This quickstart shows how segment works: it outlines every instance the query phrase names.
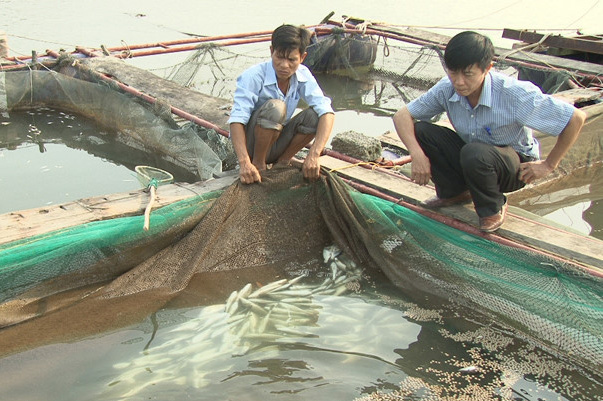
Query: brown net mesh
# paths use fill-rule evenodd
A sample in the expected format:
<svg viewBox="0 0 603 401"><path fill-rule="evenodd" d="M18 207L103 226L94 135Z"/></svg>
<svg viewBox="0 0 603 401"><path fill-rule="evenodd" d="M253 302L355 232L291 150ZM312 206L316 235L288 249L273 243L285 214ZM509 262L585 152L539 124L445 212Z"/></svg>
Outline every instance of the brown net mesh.
<svg viewBox="0 0 603 401"><path fill-rule="evenodd" d="M200 291L228 293L246 282L269 283L277 278L299 276L302 270L309 276L323 267L323 249L334 243L370 276L385 275L408 298L422 305L428 300L429 305L460 303L479 311L548 347L595 368L601 365L601 314L603 302L601 278L556 259L516 248L506 247L462 232L390 202L354 191L340 179L328 172L316 183L305 182L298 168L274 168L264 173L262 183L251 185L233 184L216 199L198 224L183 237L117 277L104 282L88 280L63 292L53 292L46 297L38 290L39 298L33 303L25 296L18 296L0 306L1 314L10 303L14 321L26 321L0 332L0 348L9 352L27 338L28 344L48 341L49 336L91 334L144 317L178 295L191 290L188 286L192 278L203 284ZM91 256L95 249L83 252L82 257Z"/></svg>

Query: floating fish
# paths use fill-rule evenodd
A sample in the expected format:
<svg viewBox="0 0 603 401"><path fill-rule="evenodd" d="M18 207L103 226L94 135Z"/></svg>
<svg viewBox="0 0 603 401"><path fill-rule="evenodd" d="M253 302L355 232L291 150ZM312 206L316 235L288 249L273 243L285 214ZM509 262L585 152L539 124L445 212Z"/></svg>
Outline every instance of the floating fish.
<svg viewBox="0 0 603 401"><path fill-rule="evenodd" d="M324 263L327 264L332 260L333 260L339 256L342 252L337 245L332 245L325 247L323 250L323 255Z"/></svg>
<svg viewBox="0 0 603 401"><path fill-rule="evenodd" d="M459 372L466 374L473 374L478 373L482 370L478 367L476 366L470 366L466 367L459 369Z"/></svg>
<svg viewBox="0 0 603 401"><path fill-rule="evenodd" d="M151 392L158 383L179 383L183 386L199 388L208 384L208 372L214 372L212 363L218 358L228 359L228 355L241 355L259 346L267 349L278 340L299 337L316 337L316 335L304 332L303 327L317 326L323 306L315 301L318 296L343 294L348 290L346 283L360 279L363 271L334 244L323 249L325 279L319 284L302 282L308 273L289 279L280 279L256 288L249 282L239 290L232 291L223 305L215 305L204 308L202 313L168 331L170 338L160 344L149 347L132 361L114 364L114 368L122 373L110 383L108 391L118 393L121 400L124 395L130 398ZM187 369L193 373L186 375L179 375Z"/></svg>

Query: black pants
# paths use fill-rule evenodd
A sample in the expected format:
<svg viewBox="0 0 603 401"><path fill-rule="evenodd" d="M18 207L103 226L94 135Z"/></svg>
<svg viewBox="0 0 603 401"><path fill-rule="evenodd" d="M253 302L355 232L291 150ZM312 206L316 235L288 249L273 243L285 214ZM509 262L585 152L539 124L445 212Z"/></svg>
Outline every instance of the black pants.
<svg viewBox="0 0 603 401"><path fill-rule="evenodd" d="M472 197L476 212L481 218L493 215L499 212L506 200L504 193L515 191L526 185L517 178L520 163L533 160L528 157L519 154L509 146L500 147L478 142L466 143L451 129L426 122L416 122L415 127L416 137L422 149L429 159L431 164L431 173L438 197L443 198L453 197L468 189Z"/></svg>

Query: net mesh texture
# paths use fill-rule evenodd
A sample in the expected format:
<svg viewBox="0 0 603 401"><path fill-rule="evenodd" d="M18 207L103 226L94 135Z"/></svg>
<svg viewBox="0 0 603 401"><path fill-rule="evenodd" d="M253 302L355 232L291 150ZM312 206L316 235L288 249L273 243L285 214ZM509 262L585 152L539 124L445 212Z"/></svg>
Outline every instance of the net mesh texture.
<svg viewBox="0 0 603 401"><path fill-rule="evenodd" d="M253 277L258 281L271 281L269 272L284 272L302 263L307 269L319 268L319 261L308 263L328 245L335 243L357 262L388 277L397 287L420 302L454 302L467 305L520 331L530 338L600 372L603 361L603 295L601 278L546 256L496 244L449 227L387 201L357 192L326 171L320 182L309 184L295 168L268 170L261 184L246 186L236 183L227 189L152 212L151 231L142 233L142 216L92 223L1 246L0 258L0 348L7 352L68 333L75 337L141 318L185 290L192 276L226 272L225 280L237 280L235 276L260 271L267 277ZM210 130L200 133L191 125L178 126L160 110L153 110L101 82L88 82L50 71L0 72L9 111L50 105L112 124L117 131L127 133L126 142L149 153L156 153L204 180L219 172L227 155L209 145L219 136ZM366 76L355 70L346 75L370 80L378 76L382 85L358 86L362 105L376 112L398 110L400 101L413 99L443 75L437 50L418 46L397 46L380 42L371 71ZM241 56L224 49L205 47L189 59L186 69L171 74L186 86L211 87L210 92L229 98L236 68L246 68ZM348 57L350 41L335 37L330 40L344 44L338 67L355 68ZM195 80L208 67L216 81ZM343 97L332 94L334 105ZM600 151L589 160L600 160ZM563 87L556 82L554 91ZM600 135L594 137L600 146Z"/></svg>
<svg viewBox="0 0 603 401"><path fill-rule="evenodd" d="M546 256L497 244L462 232L393 203L356 191L328 171L316 184L305 181L297 168L271 168L258 185L243 185L238 182L203 201L198 199L191 204L203 204L199 224L172 225L151 248L126 229L128 220L113 221L105 230L100 224L50 234L45 238L48 260L39 262L39 249L34 242L8 245L0 255L4 302L0 308L5 328L0 334L0 344L11 349L25 333L47 336L57 331L56 323L69 321L68 326L73 335L106 326L116 318L110 307L116 305L130 318L156 309L185 290L192 277L203 274L229 273L233 281L244 271L285 272L303 264L306 269L319 269L322 262L317 257L327 245L334 243L359 264L390 279L395 286L419 303L459 303L473 308L551 349L596 369L602 366L603 299L601 278ZM86 244L78 249L63 246L66 238L79 232ZM14 251L23 247L20 258L29 262L15 274ZM26 292L17 295L15 290L25 286L20 280L25 276L33 278ZM101 237L118 245L101 246L95 239ZM77 260L77 268L56 260ZM269 282L271 277L253 277L257 282ZM134 217L136 230L140 231L140 220ZM153 221L153 228L160 231L164 228ZM97 230L94 238L85 232Z"/></svg>

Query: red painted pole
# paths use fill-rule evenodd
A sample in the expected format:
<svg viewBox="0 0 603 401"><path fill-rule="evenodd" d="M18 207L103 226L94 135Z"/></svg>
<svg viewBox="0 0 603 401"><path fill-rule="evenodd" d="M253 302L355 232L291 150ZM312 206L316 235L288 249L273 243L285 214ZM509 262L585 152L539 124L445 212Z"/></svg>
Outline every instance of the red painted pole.
<svg viewBox="0 0 603 401"><path fill-rule="evenodd" d="M229 132L210 122L200 118L182 110L172 106L171 106L171 112L179 116L195 123L206 128L214 130L220 134L225 136L229 136ZM120 82L97 72L93 72L93 74L104 81L116 83L124 91L141 98L149 103L154 104L157 100L157 99Z"/></svg>
<svg viewBox="0 0 603 401"><path fill-rule="evenodd" d="M167 48L171 46L178 45L216 41L232 39L267 36L271 35L272 31L262 31L258 32L254 32L227 35L213 36L200 37L177 40L161 42L142 44L112 47L106 49L111 52L134 50L146 48L158 47Z"/></svg>

